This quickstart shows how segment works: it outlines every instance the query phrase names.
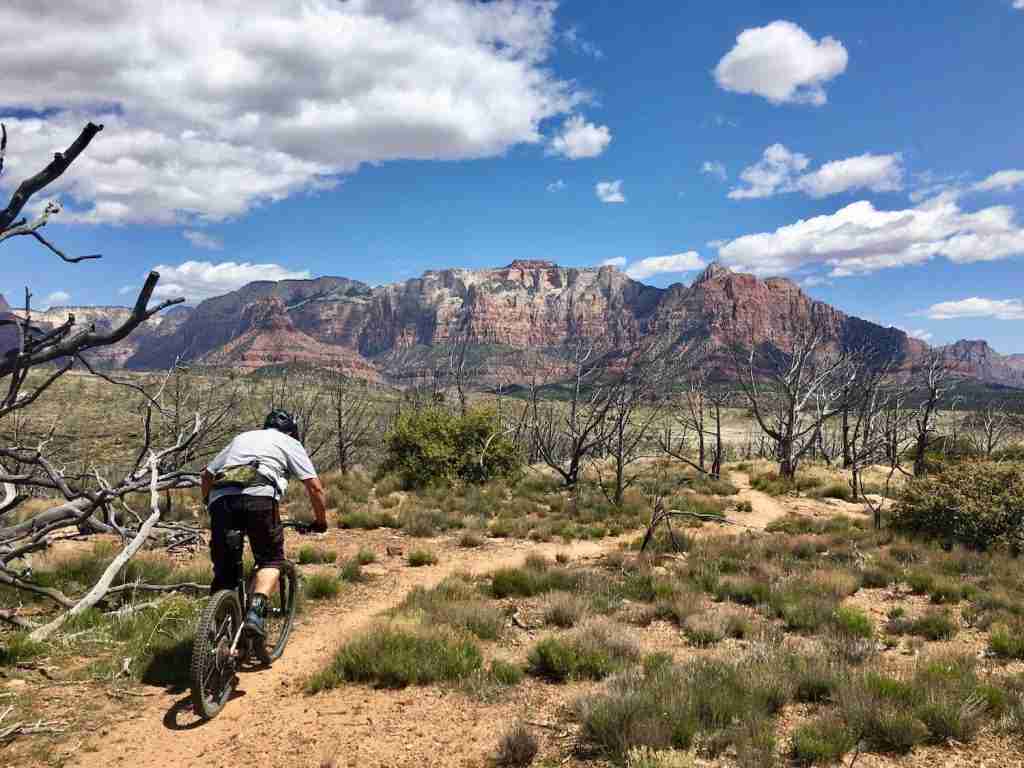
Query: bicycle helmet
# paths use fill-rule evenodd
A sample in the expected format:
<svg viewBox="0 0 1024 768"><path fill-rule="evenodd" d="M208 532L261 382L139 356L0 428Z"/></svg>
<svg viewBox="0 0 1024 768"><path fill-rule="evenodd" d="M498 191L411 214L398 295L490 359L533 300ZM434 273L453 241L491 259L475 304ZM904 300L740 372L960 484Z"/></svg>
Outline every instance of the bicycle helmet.
<svg viewBox="0 0 1024 768"><path fill-rule="evenodd" d="M275 429L288 435L297 440L299 437L298 427L293 417L286 411L279 409L274 409L266 416L263 429Z"/></svg>

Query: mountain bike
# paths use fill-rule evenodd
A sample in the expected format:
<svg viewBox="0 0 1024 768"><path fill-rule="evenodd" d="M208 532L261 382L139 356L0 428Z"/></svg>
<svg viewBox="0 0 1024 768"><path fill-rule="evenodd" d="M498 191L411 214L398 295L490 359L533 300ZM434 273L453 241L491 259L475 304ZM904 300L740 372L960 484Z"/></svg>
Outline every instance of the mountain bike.
<svg viewBox="0 0 1024 768"><path fill-rule="evenodd" d="M256 659L264 668L280 657L288 640L294 620L298 588L298 574L293 563L286 561L279 569L278 587L275 594L268 597L265 638L259 638L244 630L244 616L248 609L254 572L246 577L243 565L244 535L241 530L228 531L226 539L236 570L238 586L236 590L224 589L214 593L199 619L194 639L190 671L191 695L195 713L205 719L211 719L218 714L233 694L238 682L237 672L250 666ZM302 533L311 533L312 525L296 521L286 521L282 525Z"/></svg>

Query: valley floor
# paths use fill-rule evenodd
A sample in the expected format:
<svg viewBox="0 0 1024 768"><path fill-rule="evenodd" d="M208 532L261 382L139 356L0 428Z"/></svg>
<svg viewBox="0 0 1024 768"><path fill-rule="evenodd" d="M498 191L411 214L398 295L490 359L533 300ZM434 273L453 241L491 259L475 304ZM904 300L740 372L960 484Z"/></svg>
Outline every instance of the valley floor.
<svg viewBox="0 0 1024 768"><path fill-rule="evenodd" d="M452 574L481 576L502 567L515 567L534 554L584 567L617 550L637 533L595 541L537 543L512 539L487 539L481 547L461 548L452 536L429 541L439 559L436 565L411 569L403 556L420 541L390 530L358 531L333 529L316 543L337 550L341 562L365 547L375 551L377 562L366 566L367 582L347 586L335 600L307 602L283 658L270 669L243 674L237 695L217 719L203 724L192 715L187 691L113 681L62 682L61 671L28 664L0 686L0 709L13 698L31 694L37 720L66 723L67 731L59 736L24 736L0 748L0 765L165 768L177 766L339 766L370 768L397 766L488 766L502 736L515 721L525 721L540 741L537 765L601 766L609 764L576 751L579 727L572 710L576 699L605 688L606 682L552 683L530 676L496 696L482 699L448 684L390 690L350 683L312 696L302 690L307 677L325 665L338 646L372 624L376 616L397 606L414 587L433 587ZM906 757L862 753L855 758L858 768L962 766L1024 766L1020 742L986 728L971 745L950 744L919 747ZM732 479L740 489L739 499L751 502L752 512L729 512L729 518L747 528L760 529L788 514L816 517L861 514L858 506L834 500L775 498L751 489L745 475L733 472ZM678 628L661 620L629 629L644 652L664 651L680 662L696 652ZM485 656L524 662L529 648L551 631L528 621L510 623L499 645L489 644ZM848 599L882 622L893 600L921 600L870 589ZM795 724L808 719L807 705L790 704L776 722L781 745ZM982 653L984 636L965 630L943 646ZM735 527L707 525L688 534L698 538L737 532ZM738 652L747 641L726 639L715 651L726 655ZM696 765L734 766L728 751L713 760L697 759ZM529 618L536 605L524 598L520 612ZM301 567L306 575L336 566L310 565ZM290 534L290 550L301 542Z"/></svg>

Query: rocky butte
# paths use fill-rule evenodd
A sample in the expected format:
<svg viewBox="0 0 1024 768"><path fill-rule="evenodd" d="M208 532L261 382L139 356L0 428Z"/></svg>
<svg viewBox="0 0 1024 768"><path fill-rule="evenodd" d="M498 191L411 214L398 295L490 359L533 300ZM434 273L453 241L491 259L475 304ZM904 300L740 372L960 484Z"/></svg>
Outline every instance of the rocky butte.
<svg viewBox="0 0 1024 768"><path fill-rule="evenodd" d="M486 378L500 370L506 380L513 375L507 359L523 349L553 350L574 337L602 338L611 351L623 351L654 335L669 342L698 342L712 354L723 354L730 328L737 328L751 341L787 348L800 326L812 316L827 328L830 343L840 348L867 344L893 353L909 367L929 350L928 345L894 328L888 328L853 317L806 295L793 281L781 278L762 279L712 264L689 285L678 284L662 289L634 281L615 267L571 268L540 260L516 260L502 268L476 270L452 269L429 271L418 278L378 287L339 277L252 283L230 293L204 301L193 309L177 309L160 316L105 354L102 362L115 367L154 369L170 367L176 359L249 371L268 365L299 363L335 368L361 378L400 383L419 376L442 360L452 340L468 338ZM1024 355L998 355L983 341L960 341L944 350L957 373L988 383L1024 387ZM62 322L70 310L78 322L115 323L127 309L113 308L54 309L35 317L42 326Z"/></svg>

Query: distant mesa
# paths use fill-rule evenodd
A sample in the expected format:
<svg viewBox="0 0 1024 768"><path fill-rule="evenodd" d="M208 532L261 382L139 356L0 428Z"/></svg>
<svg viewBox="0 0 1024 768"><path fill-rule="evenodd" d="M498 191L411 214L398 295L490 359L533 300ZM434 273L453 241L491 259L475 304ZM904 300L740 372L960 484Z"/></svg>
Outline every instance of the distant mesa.
<svg viewBox="0 0 1024 768"><path fill-rule="evenodd" d="M930 347L902 332L854 317L808 296L792 280L734 272L720 263L711 263L693 282L660 288L635 281L623 271L564 267L545 259L516 259L504 267L485 269L439 269L407 281L374 287L339 277L252 283L227 294L153 318L124 341L103 350L96 362L113 367L165 371L177 361L247 370L268 365L299 363L344 370L352 376L400 385L430 379L453 339L466 337L475 348L473 362L480 383L522 383L528 376L524 351L539 352L553 362L557 348L580 335L601 340L611 353L622 352L653 336L671 345L696 343L711 355L710 367L727 370L729 329L737 327L755 343L787 348L811 316L827 327L828 342L836 348L868 345L893 352L906 370L920 363ZM950 364L962 377L989 383L1024 388L1024 355L999 355L983 342L962 342L943 349ZM124 308L75 308L75 322L110 328L130 311ZM40 326L58 324L66 319L67 311L34 315Z"/></svg>
<svg viewBox="0 0 1024 768"><path fill-rule="evenodd" d="M555 263L547 260L524 259L515 259L505 269L532 270L541 269L556 269L560 267Z"/></svg>

